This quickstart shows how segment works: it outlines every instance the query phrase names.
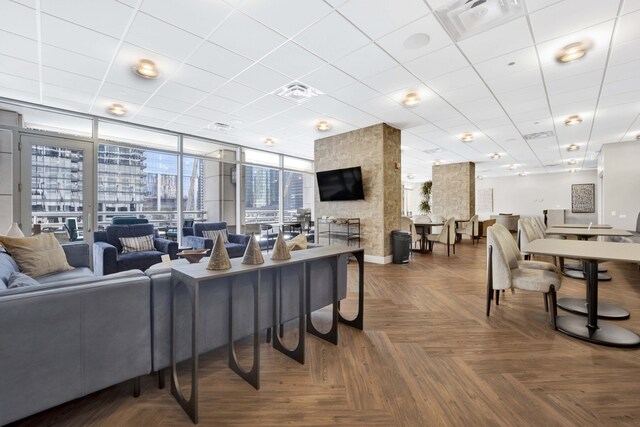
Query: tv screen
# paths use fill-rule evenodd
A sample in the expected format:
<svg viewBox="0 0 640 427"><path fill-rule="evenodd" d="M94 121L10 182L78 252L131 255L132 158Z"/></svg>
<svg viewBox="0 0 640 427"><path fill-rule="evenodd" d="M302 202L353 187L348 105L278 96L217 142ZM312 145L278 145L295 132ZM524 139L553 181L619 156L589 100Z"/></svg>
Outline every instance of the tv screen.
<svg viewBox="0 0 640 427"><path fill-rule="evenodd" d="M342 169L318 172L316 174L317 178L320 201L337 201L360 200L364 199L364 193L363 189L361 167L354 167Z"/></svg>

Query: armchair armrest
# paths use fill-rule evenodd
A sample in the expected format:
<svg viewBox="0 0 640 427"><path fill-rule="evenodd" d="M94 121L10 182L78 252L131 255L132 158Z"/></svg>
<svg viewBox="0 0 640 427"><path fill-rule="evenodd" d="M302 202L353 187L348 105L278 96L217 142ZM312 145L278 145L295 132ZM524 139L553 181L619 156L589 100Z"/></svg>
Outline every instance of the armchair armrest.
<svg viewBox="0 0 640 427"><path fill-rule="evenodd" d="M154 238L154 245L157 250L166 254L169 254L171 259L177 259L178 246L177 242L162 238Z"/></svg>
<svg viewBox="0 0 640 427"><path fill-rule="evenodd" d="M68 262L72 267L90 267L90 254L89 245L85 243L72 243L61 245L64 251Z"/></svg>
<svg viewBox="0 0 640 427"><path fill-rule="evenodd" d="M228 234L228 238L229 242L238 244L242 244L246 246L249 242L250 241L250 237L249 235L239 234Z"/></svg>
<svg viewBox="0 0 640 427"><path fill-rule="evenodd" d="M117 271L117 251L116 247L105 242L94 242L94 271L95 275L99 276L116 273Z"/></svg>
<svg viewBox="0 0 640 427"><path fill-rule="evenodd" d="M189 246L195 249L207 249L211 250L213 247L213 240L202 237L196 236L183 236L183 243L185 246Z"/></svg>
<svg viewBox="0 0 640 427"><path fill-rule="evenodd" d="M184 227L182 228L183 236L192 236L194 235L193 231L193 227Z"/></svg>

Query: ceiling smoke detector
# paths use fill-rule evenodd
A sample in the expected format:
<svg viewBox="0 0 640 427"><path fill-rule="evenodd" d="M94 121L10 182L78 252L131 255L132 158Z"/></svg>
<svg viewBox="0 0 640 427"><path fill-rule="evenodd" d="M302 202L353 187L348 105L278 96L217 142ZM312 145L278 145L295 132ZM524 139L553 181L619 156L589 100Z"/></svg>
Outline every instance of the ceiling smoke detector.
<svg viewBox="0 0 640 427"><path fill-rule="evenodd" d="M428 154L435 154L441 152L442 150L442 149L438 147L436 148L423 150L423 152L427 153Z"/></svg>
<svg viewBox="0 0 640 427"><path fill-rule="evenodd" d="M275 95L279 96L293 102L297 104L301 104L316 96L322 95L322 92L314 88L305 85L299 82L293 82L275 91Z"/></svg>
<svg viewBox="0 0 640 427"><path fill-rule="evenodd" d="M438 17L449 33L454 40L458 41L472 35L498 26L524 15L524 0L454 0L447 5L439 9L435 12Z"/></svg>
<svg viewBox="0 0 640 427"><path fill-rule="evenodd" d="M523 134L524 139L529 140L541 139L551 137L555 135L553 131L544 131L540 132L536 132L524 135Z"/></svg>
<svg viewBox="0 0 640 427"><path fill-rule="evenodd" d="M229 125L224 123L217 122L212 124L207 125L207 129L214 131L224 132L233 129L233 127Z"/></svg>

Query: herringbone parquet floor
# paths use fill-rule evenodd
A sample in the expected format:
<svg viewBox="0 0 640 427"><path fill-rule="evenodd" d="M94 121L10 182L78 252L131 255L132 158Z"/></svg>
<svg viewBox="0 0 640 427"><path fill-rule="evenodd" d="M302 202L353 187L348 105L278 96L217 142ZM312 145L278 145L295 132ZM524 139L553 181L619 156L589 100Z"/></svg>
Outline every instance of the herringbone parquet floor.
<svg viewBox="0 0 640 427"><path fill-rule="evenodd" d="M308 336L306 365L300 365L262 344L262 388L256 391L227 368L225 348L201 357L200 425L239 425L452 426L640 426L640 351L599 346L572 339L550 329L540 293L507 293L489 319L485 315L485 244L474 247L467 241L457 246L457 254L448 258L442 245L437 245L434 254L415 254L411 265L366 265L365 331L359 331L340 325L340 345L334 346ZM19 425L110 426L134 426L191 425L190 421L171 396L168 388L158 390L155 375L143 378L141 398L133 399L130 383L121 384L23 420ZM640 332L640 273L636 265L605 263L615 279L600 286L600 300L624 305L633 315L621 324ZM565 278L559 296L584 296L584 283ZM349 279L355 293L356 268L350 265Z"/></svg>

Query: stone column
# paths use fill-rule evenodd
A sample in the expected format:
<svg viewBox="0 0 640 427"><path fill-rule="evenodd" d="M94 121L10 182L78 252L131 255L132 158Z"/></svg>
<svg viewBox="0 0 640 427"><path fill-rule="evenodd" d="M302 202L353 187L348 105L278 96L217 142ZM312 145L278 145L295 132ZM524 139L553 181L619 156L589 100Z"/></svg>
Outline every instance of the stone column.
<svg viewBox="0 0 640 427"><path fill-rule="evenodd" d="M432 212L438 215L442 215L448 218L453 216L457 219L470 219L475 213L475 164L471 162L460 163L441 165L434 165L432 169Z"/></svg>
<svg viewBox="0 0 640 427"><path fill-rule="evenodd" d="M315 198L316 217L331 216L338 218L361 218L361 245L365 250L365 260L369 262L384 263L391 262L392 255L390 236L391 231L400 227L401 204L401 187L400 152L401 131L386 124L380 124L321 139L315 141L314 149L315 171L323 171L360 166L362 170L365 200L355 201L342 201L320 202L317 192ZM316 230L322 226L316 223Z"/></svg>

